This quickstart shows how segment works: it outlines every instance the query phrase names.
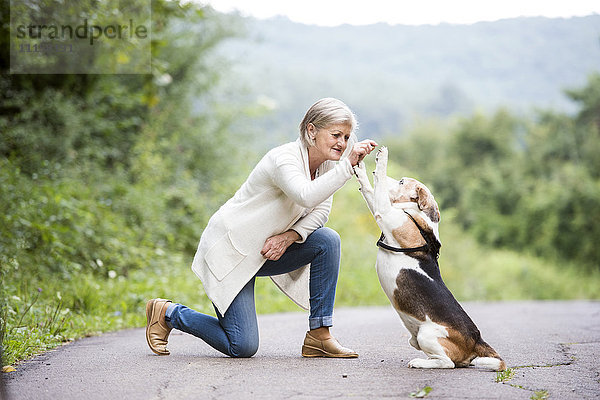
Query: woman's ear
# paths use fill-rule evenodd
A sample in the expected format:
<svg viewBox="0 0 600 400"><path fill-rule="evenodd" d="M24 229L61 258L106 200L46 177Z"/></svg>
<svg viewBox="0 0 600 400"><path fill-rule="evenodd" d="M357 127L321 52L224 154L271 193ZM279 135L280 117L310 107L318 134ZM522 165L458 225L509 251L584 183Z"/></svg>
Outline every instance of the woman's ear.
<svg viewBox="0 0 600 400"><path fill-rule="evenodd" d="M432 222L437 223L440 221L440 214L438 205L433 196L429 191L429 190L422 186L418 186L416 190L417 190L417 202L420 210L424 212L428 216Z"/></svg>
<svg viewBox="0 0 600 400"><path fill-rule="evenodd" d="M314 140L316 137L317 129L314 124L310 123L307 124L307 129L309 137Z"/></svg>

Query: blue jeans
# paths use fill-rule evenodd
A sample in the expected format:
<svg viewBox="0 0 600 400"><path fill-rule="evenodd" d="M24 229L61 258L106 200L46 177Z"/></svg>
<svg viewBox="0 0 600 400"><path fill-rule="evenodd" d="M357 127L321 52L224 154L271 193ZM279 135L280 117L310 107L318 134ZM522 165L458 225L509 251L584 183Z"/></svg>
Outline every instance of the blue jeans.
<svg viewBox="0 0 600 400"><path fill-rule="evenodd" d="M174 303L169 306L166 312L166 321L171 327L188 333L200 338L217 350L232 357L252 357L258 349L259 341L258 326L255 306L254 287L256 276L272 276L290 272L310 263L310 305L309 328L314 329L333 325L333 310L337 280L339 271L341 251L340 237L334 230L324 227L316 230L302 243L293 243L278 261L267 260L257 274L243 288L223 315L215 308L217 318L197 312L183 305Z"/></svg>

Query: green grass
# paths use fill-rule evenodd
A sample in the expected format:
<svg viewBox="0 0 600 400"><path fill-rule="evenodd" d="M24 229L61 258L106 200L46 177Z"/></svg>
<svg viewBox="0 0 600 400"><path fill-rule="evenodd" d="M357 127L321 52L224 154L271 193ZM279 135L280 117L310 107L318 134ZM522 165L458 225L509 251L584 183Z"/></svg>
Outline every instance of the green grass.
<svg viewBox="0 0 600 400"><path fill-rule="evenodd" d="M427 397L432 391L434 389L429 386L428 386L423 387L423 388L409 394L409 397L414 398L423 398Z"/></svg>
<svg viewBox="0 0 600 400"><path fill-rule="evenodd" d="M200 282L190 269L191 257L177 253L171 254L160 252L155 255L152 264L145 268L128 270L126 276L85 273L73 274L69 277L20 273L19 278L6 276L8 301L1 316L4 322L3 365L13 364L67 341L86 336L129 327L140 327L145 325L144 306L147 300L154 297L164 297L187 305L202 312L214 313ZM442 244L440 260L441 272L447 285L459 300L572 299L600 299L599 271L586 272L573 265L549 262L526 254L483 247L457 226L452 210L442 210L440 229ZM342 263L336 297L336 306L385 305L389 303L379 284L374 265L377 251L376 243L379 231L359 192L355 181L351 181L335 195L334 204L328 225L339 232L342 238ZM300 310L266 278L258 278L256 288L257 312L264 313Z"/></svg>
<svg viewBox="0 0 600 400"><path fill-rule="evenodd" d="M3 347L3 363L8 364L28 358L32 355L56 346L63 342L82 337L125 328L143 326L145 322L144 307L147 300L153 297L163 297L172 298L204 312L211 312L211 304L203 294L200 281L196 279L184 260L172 257L161 270L133 270L128 276L102 277L90 274L75 275L69 281L54 281L49 277L38 279L32 277L31 282L18 288L19 296L13 294L5 310L3 319L7 321Z"/></svg>
<svg viewBox="0 0 600 400"><path fill-rule="evenodd" d="M496 374L496 383L502 383L510 381L514 376L515 372L516 371L512 368L507 368L506 370L502 371L498 371Z"/></svg>
<svg viewBox="0 0 600 400"><path fill-rule="evenodd" d="M549 394L547 390L538 390L534 392L534 393L530 398L530 399L535 400L545 400L549 398Z"/></svg>

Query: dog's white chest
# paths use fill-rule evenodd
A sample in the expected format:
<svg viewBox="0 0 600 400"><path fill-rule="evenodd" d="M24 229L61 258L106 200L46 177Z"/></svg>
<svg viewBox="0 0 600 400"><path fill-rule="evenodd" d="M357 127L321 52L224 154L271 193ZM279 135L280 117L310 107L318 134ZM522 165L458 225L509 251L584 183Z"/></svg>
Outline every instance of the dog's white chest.
<svg viewBox="0 0 600 400"><path fill-rule="evenodd" d="M376 270L381 285L384 291L392 303L393 305L394 303L393 299L395 290L397 289L397 282L398 276L401 270L406 269L412 270L423 275L428 279L432 280L420 267L417 259L408 256L404 254L391 253L385 250L379 250L377 255Z"/></svg>
<svg viewBox="0 0 600 400"><path fill-rule="evenodd" d="M376 270L382 288L392 303L393 305L393 296L394 292L397 288L397 278L399 273L402 268L398 262L391 262L389 255L380 250L377 255Z"/></svg>

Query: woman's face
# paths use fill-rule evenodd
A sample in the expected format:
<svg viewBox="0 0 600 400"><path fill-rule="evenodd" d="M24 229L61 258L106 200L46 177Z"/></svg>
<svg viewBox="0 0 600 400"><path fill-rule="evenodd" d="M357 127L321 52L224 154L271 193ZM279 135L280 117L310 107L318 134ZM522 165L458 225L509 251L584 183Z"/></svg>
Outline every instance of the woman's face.
<svg viewBox="0 0 600 400"><path fill-rule="evenodd" d="M315 147L325 160L339 161L347 146L351 131L351 127L346 124L333 124L318 130L311 124L309 126L309 134L314 135L315 139Z"/></svg>

